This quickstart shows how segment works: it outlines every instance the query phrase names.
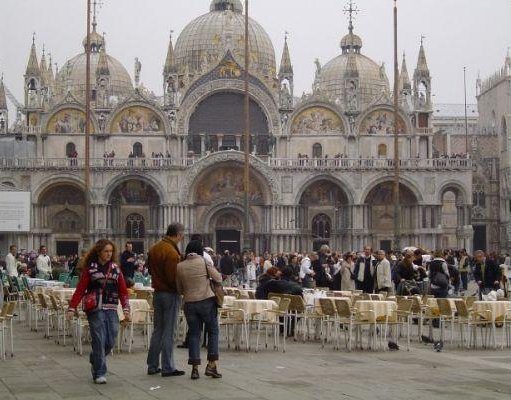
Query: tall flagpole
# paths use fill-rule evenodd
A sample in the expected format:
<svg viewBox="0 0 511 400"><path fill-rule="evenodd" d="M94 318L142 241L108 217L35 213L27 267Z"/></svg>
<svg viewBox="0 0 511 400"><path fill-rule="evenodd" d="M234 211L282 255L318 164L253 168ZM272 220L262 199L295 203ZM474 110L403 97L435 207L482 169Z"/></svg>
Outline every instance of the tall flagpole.
<svg viewBox="0 0 511 400"><path fill-rule="evenodd" d="M250 106L249 83L249 64L250 60L249 55L249 1L245 0L245 74L244 76L245 80L244 89L245 93L244 104L245 129L244 136L244 229L243 234L244 238L243 242L243 251L251 250L250 229L250 206L249 202L250 182L250 115L249 104Z"/></svg>
<svg viewBox="0 0 511 400"><path fill-rule="evenodd" d="M89 215L90 207L90 129L91 111L90 107L91 87L91 81L90 77L91 67L91 48L90 44L91 24L91 0L87 0L87 26L86 30L87 34L86 39L86 75L85 112L86 116L85 133L85 182L85 228L84 243L85 247L89 246L90 236L89 238L90 230L90 219Z"/></svg>
<svg viewBox="0 0 511 400"><path fill-rule="evenodd" d="M399 128L398 124L399 118L399 84L398 47L398 23L397 0L394 0L394 182L393 189L394 211L394 250L399 251L400 249L400 221L401 217L399 204L400 200L400 180L399 135Z"/></svg>

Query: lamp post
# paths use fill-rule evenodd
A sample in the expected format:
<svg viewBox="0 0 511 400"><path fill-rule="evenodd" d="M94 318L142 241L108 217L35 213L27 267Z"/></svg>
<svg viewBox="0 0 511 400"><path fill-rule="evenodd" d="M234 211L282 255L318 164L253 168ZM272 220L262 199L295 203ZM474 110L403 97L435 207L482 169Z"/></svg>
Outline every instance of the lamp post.
<svg viewBox="0 0 511 400"><path fill-rule="evenodd" d="M465 134L466 150L466 154L469 154L469 148L468 141L469 143L468 136L468 118L467 111L468 113L467 106L467 97L466 76L466 67L463 68L464 76L464 100L465 110L464 114L465 122Z"/></svg>
<svg viewBox="0 0 511 400"><path fill-rule="evenodd" d="M89 247L90 243L90 220L89 216L90 206L90 127L91 111L90 107L91 87L91 79L90 75L91 65L91 50L90 45L91 23L91 0L87 0L87 16L86 21L87 25L86 30L87 34L86 39L86 70L85 117L86 121L85 126L85 166L84 170L85 188L85 224L84 247Z"/></svg>
<svg viewBox="0 0 511 400"><path fill-rule="evenodd" d="M398 125L399 117L399 77L398 54L398 40L397 36L398 32L398 23L397 0L394 0L394 8L393 12L394 16L394 175L393 190L394 212L394 250L400 250L400 208L399 204L400 200L400 187L399 142L399 129Z"/></svg>
<svg viewBox="0 0 511 400"><path fill-rule="evenodd" d="M251 250L250 227L250 204L249 200L250 188L250 116L249 71L250 63L249 50L249 1L245 0L245 53L244 96L244 115L245 121L244 144L244 215L243 246L243 250L247 251Z"/></svg>

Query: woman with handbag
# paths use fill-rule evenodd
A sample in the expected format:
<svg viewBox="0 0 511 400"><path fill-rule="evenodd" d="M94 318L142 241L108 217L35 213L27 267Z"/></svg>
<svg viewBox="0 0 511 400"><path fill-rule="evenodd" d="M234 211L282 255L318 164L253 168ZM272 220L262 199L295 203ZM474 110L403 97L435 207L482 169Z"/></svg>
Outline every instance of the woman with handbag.
<svg viewBox="0 0 511 400"><path fill-rule="evenodd" d="M192 366L191 379L195 380L200 378L198 368L201 363L200 354L200 339L203 323L208 334L208 363L205 370L205 375L214 378L221 378L222 376L217 370L217 362L219 358L219 328L217 314L218 300L219 295L215 292L222 282L222 276L214 267L207 265L203 257L203 248L201 240L190 241L186 248L185 260L178 264L176 280L177 289L184 299L184 311L188 326L188 341L189 357L188 364Z"/></svg>
<svg viewBox="0 0 511 400"><path fill-rule="evenodd" d="M90 330L92 351L90 355L91 370L93 379L96 384L105 384L107 368L106 363L106 357L111 351L115 344L119 327L119 321L117 310L119 301L121 302L125 319L129 321L130 316L128 294L124 277L119 266L115 261L114 256L117 252L114 244L106 239L100 239L86 256L84 262L84 269L81 274L79 282L70 302L66 317L70 320L76 313L79 303L83 298L83 308L87 315Z"/></svg>

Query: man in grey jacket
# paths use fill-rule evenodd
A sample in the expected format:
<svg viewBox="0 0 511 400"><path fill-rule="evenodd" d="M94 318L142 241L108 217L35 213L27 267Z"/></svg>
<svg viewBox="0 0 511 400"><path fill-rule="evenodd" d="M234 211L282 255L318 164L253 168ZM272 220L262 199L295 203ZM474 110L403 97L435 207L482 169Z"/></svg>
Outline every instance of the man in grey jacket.
<svg viewBox="0 0 511 400"><path fill-rule="evenodd" d="M389 294L393 293L392 286L391 267L390 263L386 258L386 254L384 250L379 250L376 255L377 262L375 268L375 292L378 293L385 292Z"/></svg>

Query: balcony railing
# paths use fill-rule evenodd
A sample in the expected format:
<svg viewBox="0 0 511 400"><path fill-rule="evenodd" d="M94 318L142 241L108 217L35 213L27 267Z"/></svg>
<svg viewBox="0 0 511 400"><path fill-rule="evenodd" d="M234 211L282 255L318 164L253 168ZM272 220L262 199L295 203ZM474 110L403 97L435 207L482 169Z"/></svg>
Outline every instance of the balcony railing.
<svg viewBox="0 0 511 400"><path fill-rule="evenodd" d="M394 159L351 159L345 158L313 159L287 159L273 158L268 160L269 166L273 168L286 169L329 169L362 170L394 170ZM404 170L467 170L472 168L472 160L468 159L455 158L449 159L420 159L415 158L411 159L400 159L399 164L400 168Z"/></svg>
<svg viewBox="0 0 511 400"><path fill-rule="evenodd" d="M297 158L293 159L260 157L261 161L267 163L270 168L294 170L394 170L394 159L350 159L346 158L312 159ZM203 158L200 157L180 159L160 158L90 158L90 168L100 170L139 170L182 169L193 165ZM0 158L0 169L32 169L36 170L45 169L61 169L80 170L85 168L85 159L81 158ZM401 159L399 165L402 170L471 170L473 160L458 158L425 159Z"/></svg>
<svg viewBox="0 0 511 400"><path fill-rule="evenodd" d="M162 169L171 169L180 168L193 165L194 159L186 159L176 160L168 158L94 158L89 160L91 169L111 169L120 170L133 169L137 170ZM85 168L85 159L80 158L0 158L0 169L66 169L79 170Z"/></svg>

